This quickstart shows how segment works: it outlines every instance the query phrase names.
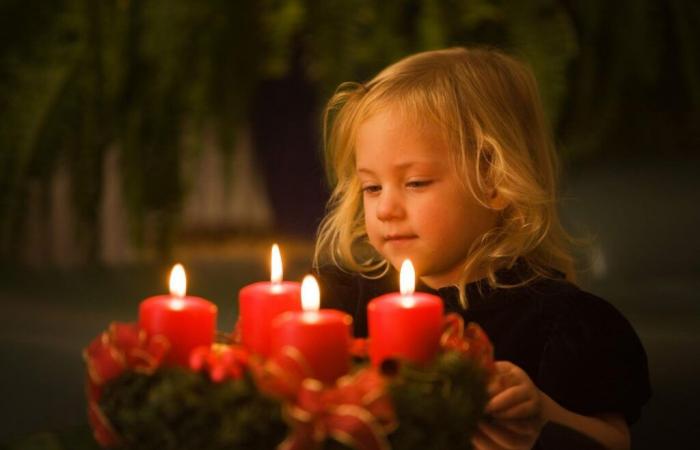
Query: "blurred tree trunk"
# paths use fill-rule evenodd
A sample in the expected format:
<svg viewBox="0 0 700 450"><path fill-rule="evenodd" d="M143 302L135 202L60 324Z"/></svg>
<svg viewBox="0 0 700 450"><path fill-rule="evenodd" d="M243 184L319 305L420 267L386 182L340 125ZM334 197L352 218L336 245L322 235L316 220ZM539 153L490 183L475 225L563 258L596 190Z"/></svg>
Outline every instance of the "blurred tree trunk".
<svg viewBox="0 0 700 450"><path fill-rule="evenodd" d="M305 77L298 55L288 75L280 79L263 81L259 87L253 102L252 121L253 140L261 166L260 173L265 179L274 217L274 232L312 238L322 217L328 194L320 153L320 113L317 108L320 103L317 98L317 91Z"/></svg>

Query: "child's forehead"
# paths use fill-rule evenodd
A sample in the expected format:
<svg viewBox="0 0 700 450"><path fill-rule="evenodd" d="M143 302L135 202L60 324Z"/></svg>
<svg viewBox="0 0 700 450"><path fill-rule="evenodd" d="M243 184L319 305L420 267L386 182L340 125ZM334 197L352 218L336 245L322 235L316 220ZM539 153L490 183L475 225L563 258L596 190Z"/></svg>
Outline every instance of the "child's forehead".
<svg viewBox="0 0 700 450"><path fill-rule="evenodd" d="M422 132L437 132L445 136L445 127L438 121L425 111L421 112L419 108L410 106L400 102L393 102L384 104L374 105L359 113L356 128L356 132L369 122L372 121L381 120L384 126L389 127L403 127Z"/></svg>
<svg viewBox="0 0 700 450"><path fill-rule="evenodd" d="M450 158L452 151L441 130L437 127L429 123L407 119L390 111L382 111L367 119L361 127L355 140L354 157L357 170L380 165L388 165L395 169L422 168L431 168L445 165Z"/></svg>
<svg viewBox="0 0 700 450"><path fill-rule="evenodd" d="M367 144L382 153L395 146L403 148L411 147L414 141L428 142L433 145L424 145L429 151L441 146L445 150L424 152L422 156L427 160L439 159L442 165L454 159L454 153L460 153L460 147L455 138L454 128L447 125L449 121L436 112L434 106L410 96L398 99L394 96L387 95L364 99L355 111L353 126L349 127L349 146L350 154L345 153L349 158L344 160L352 166L346 167L354 172L359 168L358 153L358 145ZM384 141L387 145L377 145L378 141ZM370 156L368 165L372 165Z"/></svg>

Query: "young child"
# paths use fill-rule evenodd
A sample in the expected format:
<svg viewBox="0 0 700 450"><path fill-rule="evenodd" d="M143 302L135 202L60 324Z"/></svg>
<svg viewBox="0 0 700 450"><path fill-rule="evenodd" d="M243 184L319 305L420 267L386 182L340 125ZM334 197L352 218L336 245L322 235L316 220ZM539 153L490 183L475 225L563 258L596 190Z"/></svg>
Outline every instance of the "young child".
<svg viewBox="0 0 700 450"><path fill-rule="evenodd" d="M496 419L527 419L511 422L532 425L520 434L537 433L546 422L572 429L609 449L630 448L629 424L636 421L650 393L646 355L637 335L624 317L606 301L580 290L573 283L573 266L566 235L557 217L555 152L543 113L534 77L525 64L497 50L455 48L416 54L389 66L367 84L343 83L328 104L325 116L326 165L334 187L325 218L320 227L314 262L327 306L344 310L354 316L356 336L367 335L366 304L381 293L397 290L397 271L405 257L412 261L420 280L418 289L438 294L444 301L445 308L481 325L494 343L499 375L491 387L487 412ZM486 422L473 442L477 448L506 447L510 430L500 432Z"/></svg>

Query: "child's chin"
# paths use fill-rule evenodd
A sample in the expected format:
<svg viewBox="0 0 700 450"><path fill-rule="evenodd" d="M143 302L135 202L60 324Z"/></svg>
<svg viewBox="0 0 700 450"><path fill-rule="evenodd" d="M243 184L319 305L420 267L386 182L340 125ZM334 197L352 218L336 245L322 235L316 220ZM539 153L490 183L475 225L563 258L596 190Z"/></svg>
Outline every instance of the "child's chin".
<svg viewBox="0 0 700 450"><path fill-rule="evenodd" d="M410 260L417 274L418 272L419 274L417 265L415 259L408 255L402 255L398 256L394 254L392 257L388 258L393 268L398 272L400 272L402 264L406 259Z"/></svg>
<svg viewBox="0 0 700 450"><path fill-rule="evenodd" d="M383 255L386 260L388 260L392 268L398 271L399 271L402 263L403 259L397 258L396 256L392 255Z"/></svg>

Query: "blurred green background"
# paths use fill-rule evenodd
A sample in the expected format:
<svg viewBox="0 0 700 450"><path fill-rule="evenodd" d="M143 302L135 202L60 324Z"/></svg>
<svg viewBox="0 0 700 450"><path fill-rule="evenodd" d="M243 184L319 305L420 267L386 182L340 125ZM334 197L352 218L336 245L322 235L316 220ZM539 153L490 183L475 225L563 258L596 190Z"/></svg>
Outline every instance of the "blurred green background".
<svg viewBox="0 0 700 450"><path fill-rule="evenodd" d="M697 147L700 98L700 43L697 2L676 0L568 1L538 0L484 1L306 1L302 0L210 1L161 0L135 1L46 0L38 4L17 0L2 0L0 31L0 258L15 261L27 247L27 218L47 217L58 171L65 180L72 228L80 261L99 262L104 231L99 207L105 196L106 156L117 153L120 193L130 243L166 258L184 232L204 229L183 221L182 212L193 183L193 161L212 145L222 153L224 162L234 157L242 136L250 136L254 162L276 218L253 228L272 228L309 236L322 210L323 187L317 155L321 106L341 81L367 79L390 62L413 52L455 45L496 44L525 58L533 67L565 161L575 163L622 155L691 153ZM220 232L236 232L236 223L217 224ZM295 196L290 197L289 186L295 185Z"/></svg>
<svg viewBox="0 0 700 450"><path fill-rule="evenodd" d="M532 0L528 1L346 0L201 0L0 0L0 281L2 361L0 441L10 448L90 448L84 425L81 349L112 320L134 321L139 300L164 290L168 268L175 259L186 263L192 293L212 299L220 306L220 329L230 329L235 319L237 289L265 276L269 243L281 241L290 279L297 279L309 268L314 234L328 194L320 159L320 117L323 105L340 81L365 81L386 65L412 52L457 45L495 45L525 58L535 71L564 165L562 214L575 235L594 238L580 257L582 285L616 304L635 325L649 353L655 396L634 432L636 448L664 448L699 435L690 419L698 415L697 371L688 361L698 352L700 319L698 214L700 125L700 3L692 0Z"/></svg>

